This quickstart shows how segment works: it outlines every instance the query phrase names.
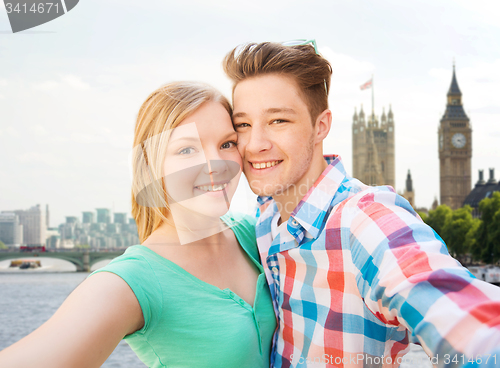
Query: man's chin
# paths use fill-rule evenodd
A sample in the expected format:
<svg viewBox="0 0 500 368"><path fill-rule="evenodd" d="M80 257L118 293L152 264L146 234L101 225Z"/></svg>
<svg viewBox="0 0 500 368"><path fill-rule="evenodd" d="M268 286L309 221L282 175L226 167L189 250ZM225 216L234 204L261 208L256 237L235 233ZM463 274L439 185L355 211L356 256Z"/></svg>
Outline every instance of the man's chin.
<svg viewBox="0 0 500 368"><path fill-rule="evenodd" d="M272 197L283 193L284 189L285 188L280 188L283 187L279 185L277 186L269 186L268 188L262 187L250 186L250 188L254 194L264 197Z"/></svg>

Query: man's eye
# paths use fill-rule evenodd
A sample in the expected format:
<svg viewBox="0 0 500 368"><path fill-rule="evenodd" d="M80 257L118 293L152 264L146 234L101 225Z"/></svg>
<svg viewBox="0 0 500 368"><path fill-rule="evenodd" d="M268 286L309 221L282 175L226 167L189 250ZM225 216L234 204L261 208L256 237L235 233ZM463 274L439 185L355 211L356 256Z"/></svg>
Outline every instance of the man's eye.
<svg viewBox="0 0 500 368"><path fill-rule="evenodd" d="M196 150L192 147L186 147L188 148L184 148L180 150L177 154L182 155L186 155L191 154L196 152Z"/></svg>
<svg viewBox="0 0 500 368"><path fill-rule="evenodd" d="M236 123L238 124L234 124L236 129L248 127L250 127L250 124L246 123Z"/></svg>
<svg viewBox="0 0 500 368"><path fill-rule="evenodd" d="M223 149L229 149L237 146L237 142L235 141L229 141L225 143L220 147Z"/></svg>
<svg viewBox="0 0 500 368"><path fill-rule="evenodd" d="M283 119L276 119L272 121L272 124L279 124L284 123L287 121Z"/></svg>

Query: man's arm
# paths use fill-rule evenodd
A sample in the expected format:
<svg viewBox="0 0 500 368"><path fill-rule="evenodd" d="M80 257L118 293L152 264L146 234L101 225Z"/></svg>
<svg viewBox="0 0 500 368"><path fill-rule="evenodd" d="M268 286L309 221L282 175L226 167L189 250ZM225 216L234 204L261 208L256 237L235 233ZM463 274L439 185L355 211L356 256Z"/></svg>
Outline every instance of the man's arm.
<svg viewBox="0 0 500 368"><path fill-rule="evenodd" d="M141 308L134 294L126 282L117 275L107 272L102 272L91 276L75 289L51 318L36 330L16 343L0 352L0 366L4 368L30 367L45 368L79 368L100 367L124 336L141 328L144 323Z"/></svg>
<svg viewBox="0 0 500 368"><path fill-rule="evenodd" d="M439 358L439 366L458 365L466 365L471 358L491 356L488 366L497 358L493 366L500 364L498 352L493 350L500 345L500 288L478 280L449 255L445 245L439 236L419 218L406 200L392 192L375 188L350 199L344 209L343 220L350 226L349 239L355 265L360 273L358 288L368 308L382 321L389 324L405 326L429 355Z"/></svg>

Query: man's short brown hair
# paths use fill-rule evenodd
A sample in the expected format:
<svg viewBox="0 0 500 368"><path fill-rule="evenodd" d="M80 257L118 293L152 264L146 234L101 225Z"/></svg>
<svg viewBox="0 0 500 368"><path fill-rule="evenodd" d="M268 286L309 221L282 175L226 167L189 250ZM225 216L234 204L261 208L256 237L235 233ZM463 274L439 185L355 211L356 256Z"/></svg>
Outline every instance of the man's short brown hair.
<svg viewBox="0 0 500 368"><path fill-rule="evenodd" d="M237 47L227 54L223 61L224 71L233 82L233 93L236 85L244 79L266 74L278 74L291 77L297 84L309 109L313 124L320 113L328 108L328 95L332 70L330 63L324 58L316 53L314 47L309 45L285 46L279 43L265 42L259 44L251 43Z"/></svg>

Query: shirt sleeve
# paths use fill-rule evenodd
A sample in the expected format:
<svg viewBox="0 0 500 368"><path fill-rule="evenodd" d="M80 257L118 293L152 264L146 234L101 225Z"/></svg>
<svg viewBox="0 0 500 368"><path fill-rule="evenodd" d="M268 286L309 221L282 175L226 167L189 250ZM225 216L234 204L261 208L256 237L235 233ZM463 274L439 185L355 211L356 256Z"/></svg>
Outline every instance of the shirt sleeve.
<svg viewBox="0 0 500 368"><path fill-rule="evenodd" d="M348 228L347 234L353 262L357 272L357 285L367 307L384 323L397 326L402 325L410 331L412 341L420 343L429 356L436 359L432 362L441 367L464 366L472 362L483 366L498 366L500 359L498 347L500 343L500 288L477 279L449 255L445 244L436 232L423 222L406 200L389 189L372 188L352 198L345 206L342 219L342 228ZM489 355L489 363L484 362Z"/></svg>
<svg viewBox="0 0 500 368"><path fill-rule="evenodd" d="M143 314L144 322L144 326L133 334L145 334L152 329L157 322L161 313L162 302L161 297L161 289L155 273L152 269L147 260L139 256L129 257L122 256L116 258L106 266L93 272L89 277L98 272L107 272L114 273L125 281L131 289L139 302Z"/></svg>

